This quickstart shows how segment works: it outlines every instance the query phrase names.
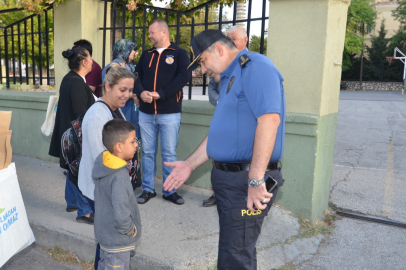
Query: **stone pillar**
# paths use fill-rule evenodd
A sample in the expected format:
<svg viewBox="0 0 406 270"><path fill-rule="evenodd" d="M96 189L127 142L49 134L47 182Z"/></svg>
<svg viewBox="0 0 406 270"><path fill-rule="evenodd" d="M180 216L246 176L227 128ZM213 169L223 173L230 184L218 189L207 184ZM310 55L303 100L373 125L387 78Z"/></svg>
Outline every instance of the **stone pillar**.
<svg viewBox="0 0 406 270"><path fill-rule="evenodd" d="M87 39L92 43L93 51L93 59L102 67L103 41L103 31L98 29L99 27L103 27L104 11L104 2L96 0L82 0L78 1L72 0L68 0L66 4L57 6L54 7L54 48L55 70L55 89L58 94L62 79L69 71L67 60L62 55L63 51L72 47L74 42L80 39ZM110 51L109 32L107 34L105 59L108 64L110 60ZM110 3L107 4L107 14L110 15ZM110 16L107 16L107 27L110 27Z"/></svg>
<svg viewBox="0 0 406 270"><path fill-rule="evenodd" d="M351 0L270 0L268 44L268 56L284 76L284 83L287 102L287 116L286 135L284 156L282 161L285 184L280 193L277 203L305 218L312 220L321 219L328 204L332 171L341 76L341 66L345 35L347 12Z"/></svg>

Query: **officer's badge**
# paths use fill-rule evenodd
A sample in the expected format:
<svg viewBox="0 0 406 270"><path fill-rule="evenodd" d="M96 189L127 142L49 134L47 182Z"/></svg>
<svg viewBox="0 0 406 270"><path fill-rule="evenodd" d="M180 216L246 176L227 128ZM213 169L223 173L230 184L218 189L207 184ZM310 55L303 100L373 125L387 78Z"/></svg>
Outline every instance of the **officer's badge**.
<svg viewBox="0 0 406 270"><path fill-rule="evenodd" d="M239 61L241 68L244 68L249 61L251 61L251 59L245 54L243 55L241 55L239 59Z"/></svg>
<svg viewBox="0 0 406 270"><path fill-rule="evenodd" d="M170 55L168 55L165 61L166 63L170 65L174 63L174 56Z"/></svg>
<svg viewBox="0 0 406 270"><path fill-rule="evenodd" d="M228 85L228 87L226 93L227 95L232 87L235 77L236 76L232 76Z"/></svg>

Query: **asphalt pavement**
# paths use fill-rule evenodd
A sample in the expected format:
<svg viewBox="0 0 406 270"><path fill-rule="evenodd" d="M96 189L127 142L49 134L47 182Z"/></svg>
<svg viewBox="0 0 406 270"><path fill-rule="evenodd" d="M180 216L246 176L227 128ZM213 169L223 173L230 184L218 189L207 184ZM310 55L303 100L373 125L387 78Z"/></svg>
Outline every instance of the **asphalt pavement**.
<svg viewBox="0 0 406 270"><path fill-rule="evenodd" d="M341 211L384 220L406 223L406 199L405 195L406 183L406 96L402 96L400 92L353 92L341 91L336 138L333 173L331 184L330 203L335 206ZM406 269L406 228L392 226L376 223L346 218L340 218L335 225L334 234L326 239L319 247L318 253L311 259L300 265L299 269L352 269Z"/></svg>

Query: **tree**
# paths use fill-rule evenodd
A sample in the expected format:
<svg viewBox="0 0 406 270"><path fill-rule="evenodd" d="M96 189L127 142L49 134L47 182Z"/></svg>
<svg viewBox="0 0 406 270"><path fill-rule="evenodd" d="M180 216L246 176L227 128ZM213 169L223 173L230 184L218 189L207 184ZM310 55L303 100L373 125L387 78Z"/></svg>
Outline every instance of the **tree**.
<svg viewBox="0 0 406 270"><path fill-rule="evenodd" d="M36 65L38 65L40 60L39 46L38 23L37 17L33 18L34 30L34 42L32 41L31 28L31 20L28 20L27 25L27 30L24 29L24 24L20 24L20 34L28 33L27 40L27 44L25 42L24 35L20 35L20 51L18 47L18 27L17 25L13 27L13 31L14 51L12 47L11 27L7 30L8 37L8 45L9 59L12 59L13 51L16 61L21 51L21 60L24 64L32 64L32 47L34 47L34 60ZM48 29L45 29L46 24L44 14L41 15L40 28L41 26L41 61L42 67L47 67L46 54L46 45L48 42L49 50L49 66L53 65L54 56L53 41L53 11L47 12L48 18ZM33 14L26 11L17 11L0 14L0 26L6 26L29 16ZM17 6L17 0L11 0L4 2L0 2L0 9L9 9ZM27 45L28 54L27 57L28 63L25 60L25 46ZM4 46L1 46L1 55L4 59L5 51ZM46 40L45 30L49 32L49 41ZM4 35L4 29L0 30L1 35ZM4 36L1 41L4 45Z"/></svg>
<svg viewBox="0 0 406 270"><path fill-rule="evenodd" d="M260 46L261 38L260 36L252 35L249 44L249 50L251 51L260 53ZM266 55L267 53L267 37L265 37L264 40L264 49L263 54Z"/></svg>
<svg viewBox="0 0 406 270"><path fill-rule="evenodd" d="M392 14L396 20L398 20L403 28L406 24L406 0L398 0L398 6L394 11L393 9Z"/></svg>
<svg viewBox="0 0 406 270"><path fill-rule="evenodd" d="M350 5L348 9L347 18L346 34L344 46L343 59L342 70L345 71L351 67L351 54L358 54L364 49L363 42L365 41L364 34L375 25L376 13L374 9L369 0L352 0Z"/></svg>
<svg viewBox="0 0 406 270"><path fill-rule="evenodd" d="M388 65L386 61L387 52L389 40L386 37L387 31L385 28L385 20L383 19L377 36L373 36L371 39L371 46L366 48L368 55L368 59L365 65L365 73L368 73L372 80L383 81L384 79L384 73L387 73Z"/></svg>
<svg viewBox="0 0 406 270"><path fill-rule="evenodd" d="M51 4L55 4L56 6L60 5L64 5L68 0L22 0L18 2L19 6L25 9L30 12L35 12L33 13L39 14L43 12L47 5ZM157 0L157 1L166 3L170 9L181 11L186 11L208 1L206 0L176 0L172 1L164 0ZM132 11L136 8L137 4L141 4L148 5L152 6L153 5L151 0L130 0L127 8ZM232 0L221 0L216 4L222 4L230 6L235 2ZM237 0L237 2L243 2L246 0ZM197 13L201 13L201 10L194 12Z"/></svg>

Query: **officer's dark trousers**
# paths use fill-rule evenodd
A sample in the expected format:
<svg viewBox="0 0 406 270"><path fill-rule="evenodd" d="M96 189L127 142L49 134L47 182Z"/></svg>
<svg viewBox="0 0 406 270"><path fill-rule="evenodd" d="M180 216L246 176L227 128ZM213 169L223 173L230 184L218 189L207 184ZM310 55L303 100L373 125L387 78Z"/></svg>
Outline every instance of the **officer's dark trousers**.
<svg viewBox="0 0 406 270"><path fill-rule="evenodd" d="M213 189L216 195L217 204L217 208L219 216L220 229L218 259L218 270L253 270L257 269L256 249L256 244L264 218L267 214L276 196L277 189L273 192L273 196L271 202L265 210L259 210L252 212L247 209L246 200L248 189L248 172L243 171L239 172L228 172L213 168L211 174L211 178ZM272 176L278 183L278 187L283 184L282 175L279 170L265 172Z"/></svg>

